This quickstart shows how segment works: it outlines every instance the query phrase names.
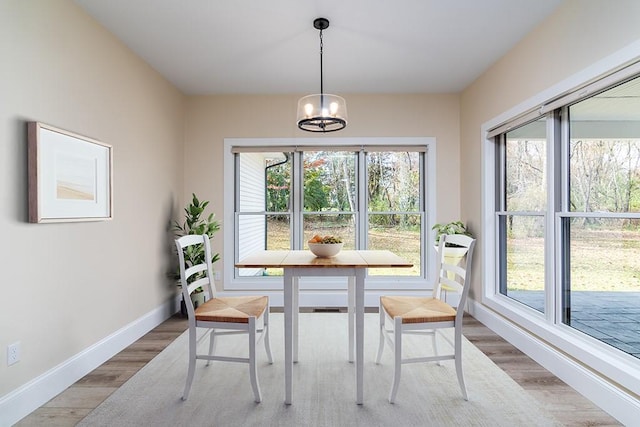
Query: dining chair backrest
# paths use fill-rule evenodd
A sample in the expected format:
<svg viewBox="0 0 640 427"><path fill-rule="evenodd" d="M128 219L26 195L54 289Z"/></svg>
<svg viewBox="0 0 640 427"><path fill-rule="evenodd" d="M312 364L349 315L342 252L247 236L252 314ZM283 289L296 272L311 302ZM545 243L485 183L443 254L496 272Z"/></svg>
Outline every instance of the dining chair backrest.
<svg viewBox="0 0 640 427"><path fill-rule="evenodd" d="M212 257L209 237L206 235L186 235L175 240L176 244L180 265L185 267L180 269L180 280L182 289L183 299L185 303L188 316L190 319L194 318L194 306L190 295L201 288L206 294L207 299L211 299L215 297L215 288L213 277ZM197 258L203 258L203 262L193 265L188 260L191 257L185 257L185 252L191 254L196 251L204 251L204 257L194 257Z"/></svg>
<svg viewBox="0 0 640 427"><path fill-rule="evenodd" d="M443 299L444 292L453 292L457 294L459 299L458 307L465 307L470 285L470 268L472 264L474 249L476 240L468 235L442 235L439 242L437 252L438 254L436 266L438 273L437 279L433 287L433 298ZM462 316L464 310L458 310L458 315Z"/></svg>

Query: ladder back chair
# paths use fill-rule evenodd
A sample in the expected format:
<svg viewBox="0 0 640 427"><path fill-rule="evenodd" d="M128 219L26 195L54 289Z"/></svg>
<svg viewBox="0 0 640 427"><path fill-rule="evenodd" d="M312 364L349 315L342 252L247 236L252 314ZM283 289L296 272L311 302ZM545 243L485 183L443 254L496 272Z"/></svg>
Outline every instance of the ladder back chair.
<svg viewBox="0 0 640 427"><path fill-rule="evenodd" d="M196 360L200 359L207 360L207 366L211 360L248 363L250 380L256 402L261 402L261 394L257 375L256 346L263 340L269 363L273 363L269 338L269 301L267 296L216 297L210 243L208 235L186 235L175 240L179 258L182 293L188 317L189 351L189 363L186 383L182 399L187 400L194 377ZM248 334L248 358L215 355L216 337L231 334ZM209 354L197 354L197 328L209 328ZM204 262L196 265L185 265L184 250L198 250L201 244L204 248ZM208 300L195 308L191 299L191 294L201 287L208 295Z"/></svg>
<svg viewBox="0 0 640 427"><path fill-rule="evenodd" d="M459 383L464 399L469 400L463 376L461 351L462 347L462 324L465 306L470 285L470 276L475 240L467 235L442 235L438 246L437 277L431 297L405 296L380 296L380 340L376 360L376 364L380 363L385 343L389 345L394 355L394 369L393 380L389 397L389 402L394 404L400 380L402 364L430 362L453 359ZM415 334L432 335L433 356L402 358L402 334ZM447 244L467 248L466 259L462 266L452 264L445 256L445 248ZM436 336L438 332L451 346L453 351L446 354L439 354L436 345ZM444 292L457 293L459 297L457 310L442 299ZM453 342L440 330L444 328L454 328Z"/></svg>

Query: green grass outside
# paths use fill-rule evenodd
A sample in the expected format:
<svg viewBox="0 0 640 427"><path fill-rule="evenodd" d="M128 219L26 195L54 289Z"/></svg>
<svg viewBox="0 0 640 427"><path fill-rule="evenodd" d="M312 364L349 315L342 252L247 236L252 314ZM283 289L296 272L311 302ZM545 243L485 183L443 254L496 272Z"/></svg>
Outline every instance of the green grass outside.
<svg viewBox="0 0 640 427"><path fill-rule="evenodd" d="M573 236L571 251L571 289L577 291L640 291L640 232L634 231L582 230ZM542 238L522 237L508 239L508 290L544 290L544 258ZM394 275L415 276L419 275L419 256L420 238L418 231L393 228L373 228L369 233L370 249L388 249L414 263L413 269L371 269L369 275ZM269 245L271 249L289 247L289 236L287 224L273 221L269 225ZM315 234L345 236L353 235L353 231L347 227L326 226L304 231L306 240ZM270 271L268 274L281 275L282 271ZM351 245L345 243L345 249L352 249Z"/></svg>

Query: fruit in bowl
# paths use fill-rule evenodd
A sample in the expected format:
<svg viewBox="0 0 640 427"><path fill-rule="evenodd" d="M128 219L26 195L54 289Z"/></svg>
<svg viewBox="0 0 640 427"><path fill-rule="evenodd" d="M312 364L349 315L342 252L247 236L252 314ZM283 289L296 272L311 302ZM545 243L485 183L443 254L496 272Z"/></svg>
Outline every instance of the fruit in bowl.
<svg viewBox="0 0 640 427"><path fill-rule="evenodd" d="M308 242L309 249L312 253L318 257L332 257L338 254L341 250L343 246L342 240L338 237L332 236L326 236L314 235Z"/></svg>

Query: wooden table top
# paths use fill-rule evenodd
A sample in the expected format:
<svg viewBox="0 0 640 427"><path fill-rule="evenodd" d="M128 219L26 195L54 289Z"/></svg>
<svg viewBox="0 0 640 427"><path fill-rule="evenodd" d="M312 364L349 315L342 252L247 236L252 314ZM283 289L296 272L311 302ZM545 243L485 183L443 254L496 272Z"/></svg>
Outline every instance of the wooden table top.
<svg viewBox="0 0 640 427"><path fill-rule="evenodd" d="M308 250L280 250L278 251L262 251L254 253L237 263L235 267L242 268L364 268L391 268L395 267L410 268L413 264L388 250L344 250L334 257L327 258L317 257Z"/></svg>

